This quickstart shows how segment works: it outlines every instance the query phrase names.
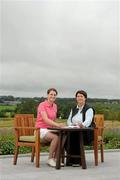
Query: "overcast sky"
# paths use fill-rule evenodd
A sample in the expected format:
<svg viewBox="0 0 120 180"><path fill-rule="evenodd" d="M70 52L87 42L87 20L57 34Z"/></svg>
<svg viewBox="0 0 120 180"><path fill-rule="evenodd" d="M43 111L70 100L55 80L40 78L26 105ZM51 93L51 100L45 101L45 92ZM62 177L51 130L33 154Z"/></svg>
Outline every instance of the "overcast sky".
<svg viewBox="0 0 120 180"><path fill-rule="evenodd" d="M120 98L120 30L119 26L120 20L120 0L49 0L1 0L1 40L0 78L0 95L7 95L31 97L40 96L46 96L46 90L51 87L57 88L59 97L74 97L75 92L80 89L86 90L88 94L88 97L95 98Z"/></svg>

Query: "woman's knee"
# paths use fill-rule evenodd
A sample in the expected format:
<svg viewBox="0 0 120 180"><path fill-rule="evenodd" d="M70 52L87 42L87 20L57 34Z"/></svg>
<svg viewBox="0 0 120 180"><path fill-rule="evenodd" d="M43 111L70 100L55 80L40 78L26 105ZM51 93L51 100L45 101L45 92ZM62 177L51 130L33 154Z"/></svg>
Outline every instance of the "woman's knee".
<svg viewBox="0 0 120 180"><path fill-rule="evenodd" d="M53 136L53 140L58 141L58 135L54 134Z"/></svg>
<svg viewBox="0 0 120 180"><path fill-rule="evenodd" d="M49 134L48 132L44 138L45 139L49 141L55 140L58 141L58 136L55 134L49 132Z"/></svg>

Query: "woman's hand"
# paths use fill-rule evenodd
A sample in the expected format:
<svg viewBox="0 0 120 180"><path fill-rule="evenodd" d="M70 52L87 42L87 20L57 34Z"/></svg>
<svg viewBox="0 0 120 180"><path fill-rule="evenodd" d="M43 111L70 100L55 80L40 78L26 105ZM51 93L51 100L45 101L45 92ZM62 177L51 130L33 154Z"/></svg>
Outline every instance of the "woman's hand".
<svg viewBox="0 0 120 180"><path fill-rule="evenodd" d="M80 126L78 127L83 128L84 127L82 123L72 123L73 126Z"/></svg>
<svg viewBox="0 0 120 180"><path fill-rule="evenodd" d="M79 126L79 123L73 123L70 125L75 126Z"/></svg>
<svg viewBox="0 0 120 180"><path fill-rule="evenodd" d="M79 127L82 128L84 127L82 123L79 123Z"/></svg>
<svg viewBox="0 0 120 180"><path fill-rule="evenodd" d="M63 127L67 125L64 123L58 123L58 127L62 128Z"/></svg>

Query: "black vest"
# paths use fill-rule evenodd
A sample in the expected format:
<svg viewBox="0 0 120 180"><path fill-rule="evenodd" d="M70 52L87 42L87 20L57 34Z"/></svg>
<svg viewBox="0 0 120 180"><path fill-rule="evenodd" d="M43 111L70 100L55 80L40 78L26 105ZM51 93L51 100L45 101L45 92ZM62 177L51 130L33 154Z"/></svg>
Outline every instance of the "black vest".
<svg viewBox="0 0 120 180"><path fill-rule="evenodd" d="M85 104L81 112L82 113L83 121L84 123L85 119L86 111L90 108L92 108L90 107L86 104ZM72 110L71 123L72 121L72 117L74 116L78 113L79 109L79 107L78 109L76 105ZM93 118L90 126L88 127L95 127L94 119L94 115ZM93 112L95 116L95 111L92 107L93 110Z"/></svg>

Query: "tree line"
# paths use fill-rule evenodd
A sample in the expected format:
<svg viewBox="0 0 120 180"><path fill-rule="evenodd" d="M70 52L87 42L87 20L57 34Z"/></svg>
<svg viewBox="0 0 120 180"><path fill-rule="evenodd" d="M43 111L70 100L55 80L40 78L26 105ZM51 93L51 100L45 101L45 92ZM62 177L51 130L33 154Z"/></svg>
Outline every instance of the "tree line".
<svg viewBox="0 0 120 180"><path fill-rule="evenodd" d="M88 99L88 101L87 103L95 109L96 114L104 114L106 120L116 120L120 121L120 101L118 100L99 99ZM35 97L33 98L17 98L21 103L16 105L15 108L9 109L11 108L6 107L5 109L0 109L0 117L5 117L8 115L12 117L17 113L33 113L36 118L37 112L37 108L40 102L41 102L45 99L44 97L38 98L40 97ZM76 104L75 98L57 98L56 102L58 106L58 112L57 117L61 119L67 119L70 112L71 108L75 106ZM13 99L15 100L17 99L10 97L9 96L9 100L11 98L13 101ZM3 99L2 100L3 102Z"/></svg>

